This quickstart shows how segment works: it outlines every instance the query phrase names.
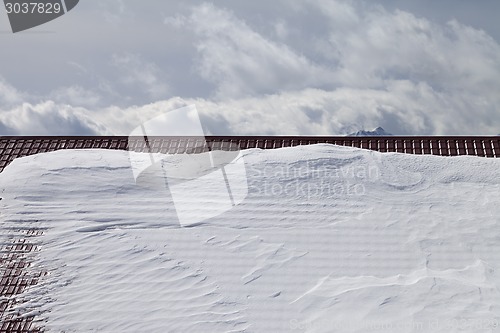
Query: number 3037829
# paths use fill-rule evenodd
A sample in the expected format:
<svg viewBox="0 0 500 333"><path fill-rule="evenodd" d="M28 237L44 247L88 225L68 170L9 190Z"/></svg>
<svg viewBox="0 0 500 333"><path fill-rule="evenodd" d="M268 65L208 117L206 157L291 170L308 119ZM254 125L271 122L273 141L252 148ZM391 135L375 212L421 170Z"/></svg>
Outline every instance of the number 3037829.
<svg viewBox="0 0 500 333"><path fill-rule="evenodd" d="M26 2L22 3L5 3L6 10L8 14L14 13L15 14L36 14L34 13L43 14L58 14L62 11L61 4L57 3L49 3Z"/></svg>

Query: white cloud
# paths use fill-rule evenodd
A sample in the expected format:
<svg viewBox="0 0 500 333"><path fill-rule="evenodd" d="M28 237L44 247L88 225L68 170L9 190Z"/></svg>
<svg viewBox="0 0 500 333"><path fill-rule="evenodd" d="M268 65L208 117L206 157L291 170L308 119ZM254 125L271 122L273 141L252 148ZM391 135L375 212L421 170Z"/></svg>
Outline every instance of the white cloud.
<svg viewBox="0 0 500 333"><path fill-rule="evenodd" d="M160 64L149 61L147 56L136 54L114 54L113 64L120 72L120 81L100 80L102 87L87 87L78 84L62 89L56 89L49 97L53 102L37 101L1 80L0 82L0 132L14 131L21 134L46 133L59 134L67 129L87 133L127 135L136 126L160 113L190 104L196 104L204 122L212 134L281 134L326 135L345 134L362 128L371 129L380 126L395 134L498 134L500 130L500 45L483 31L477 30L455 21L439 24L400 10L389 11L370 2L331 0L306 0L292 4L294 13L272 18L268 30L255 26L255 22L244 15L208 4L193 6L187 15L177 14L164 20L168 27L176 27L179 38L188 35L192 40L198 56L192 64L193 80L204 81L214 89L213 93L197 98L166 97L170 89L165 80L167 70ZM130 96L145 94L152 100L162 100L151 104L121 108L117 106L103 107L107 91L116 98L117 85L128 89ZM183 86L193 89L200 82L184 81ZM314 29L297 23L314 22ZM171 82L179 82L174 75ZM28 99L32 104L23 104ZM134 103L132 96L129 105Z"/></svg>
<svg viewBox="0 0 500 333"><path fill-rule="evenodd" d="M126 12L126 8L123 0L109 0L104 2L99 2L100 10L101 14L107 22L116 25L124 20L124 17Z"/></svg>
<svg viewBox="0 0 500 333"><path fill-rule="evenodd" d="M460 89L466 91L487 91L500 85L500 47L496 41L484 32L461 24L456 21L451 21L446 24L438 24L403 11L388 11L381 6L366 2L352 2L336 0L310 0L303 4L304 8L312 7L317 9L318 21L324 20L328 27L328 32L321 38L315 38L315 49L319 57L330 59L332 63L339 63L335 74L343 87L351 87L384 89L389 81L408 80L414 82L424 82L437 89L451 91Z"/></svg>
<svg viewBox="0 0 500 333"><path fill-rule="evenodd" d="M313 0L300 3L304 13L316 7L316 21L328 27L324 36L302 34L302 45L309 46L306 57L287 45L281 44L261 34L230 12L207 4L194 7L190 16L175 20L199 35L197 46L200 58L198 68L202 77L217 86L217 101L248 106L241 109L233 105L233 112L218 111L217 118L228 120L230 124L252 124L247 114L260 121L250 131L240 128L235 132L256 133L335 134L355 125L368 128L386 124L394 133L429 134L496 134L500 125L500 45L485 32L451 21L446 24L438 24L400 10L390 11L372 3L335 0ZM324 113L321 119L331 122L320 125L310 121L299 110L288 107L298 95L304 105L314 105ZM287 35L286 22L280 19L275 27L274 35ZM312 59L327 59L319 64ZM266 108L254 107L268 103ZM316 99L329 101L320 103Z"/></svg>
<svg viewBox="0 0 500 333"><path fill-rule="evenodd" d="M139 55L131 54L114 54L112 61L114 66L115 66L121 71L123 83L131 87L136 90L147 92L152 99L159 99L164 98L168 92L168 86L161 70L155 63L143 60Z"/></svg>
<svg viewBox="0 0 500 333"><path fill-rule="evenodd" d="M255 32L244 21L239 19L232 13L226 10L218 8L211 4L205 4L194 7L190 16L181 18L177 17L167 19L166 22L177 26L183 26L193 30L199 38L195 43L199 54L197 69L199 73L204 79L217 85L217 98L234 98L272 93L282 90L292 90L319 86L333 80L327 75L328 69L316 65L303 56L293 51L286 45L275 42Z"/></svg>
<svg viewBox="0 0 500 333"><path fill-rule="evenodd" d="M161 114L191 104L195 104L202 118L202 123L210 135L343 135L362 128L373 128L380 126L396 134L496 134L500 125L498 118L474 120L473 116L453 117L457 110L470 110L474 107L469 100L460 96L437 91L427 84L401 80L392 82L385 90L371 89L343 88L332 91L317 89L307 89L270 95L218 101L202 99L189 99L175 98L146 105L123 108L115 106L93 110L78 108L47 102L35 105L24 105L0 116L0 121L19 133L67 134L73 131L83 134L104 134L127 135L140 124Z"/></svg>
<svg viewBox="0 0 500 333"><path fill-rule="evenodd" d="M24 96L15 88L9 84L0 76L0 107L3 106L10 106L22 102Z"/></svg>
<svg viewBox="0 0 500 333"><path fill-rule="evenodd" d="M176 16L169 16L164 19L164 23L168 25L170 25L176 28L182 28L186 26L187 23L188 25L188 20L186 17L179 14L174 15Z"/></svg>
<svg viewBox="0 0 500 333"><path fill-rule="evenodd" d="M74 105L89 107L95 107L100 103L102 99L99 93L92 91L86 89L80 86L75 85L67 88L61 88L57 89L51 93L50 97L55 101L59 103Z"/></svg>
<svg viewBox="0 0 500 333"><path fill-rule="evenodd" d="M25 103L8 111L0 112L0 124L3 123L6 131L11 135L87 135L106 134L106 130L102 126L95 123L81 109L58 105L51 101L47 101L34 105Z"/></svg>

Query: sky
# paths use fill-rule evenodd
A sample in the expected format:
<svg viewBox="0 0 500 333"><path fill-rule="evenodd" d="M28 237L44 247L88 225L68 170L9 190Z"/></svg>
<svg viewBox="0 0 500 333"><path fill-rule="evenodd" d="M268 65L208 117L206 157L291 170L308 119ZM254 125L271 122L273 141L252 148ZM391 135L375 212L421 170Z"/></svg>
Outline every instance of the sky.
<svg viewBox="0 0 500 333"><path fill-rule="evenodd" d="M192 0L81 0L77 7L62 17L33 29L12 34L5 10L0 8L0 135L128 135L142 123L161 114L188 105L195 105L207 135L343 135L362 129L369 130L379 126L396 135L496 135L500 133L500 22L497 18L500 8L498 0L398 0L358 1L330 0L222 0L209 2Z"/></svg>

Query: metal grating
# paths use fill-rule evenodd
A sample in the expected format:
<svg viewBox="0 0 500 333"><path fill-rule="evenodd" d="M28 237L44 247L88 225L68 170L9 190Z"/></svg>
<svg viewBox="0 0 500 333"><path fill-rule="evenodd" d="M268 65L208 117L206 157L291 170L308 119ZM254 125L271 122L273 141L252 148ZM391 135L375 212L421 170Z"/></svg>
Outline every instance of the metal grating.
<svg viewBox="0 0 500 333"><path fill-rule="evenodd" d="M46 152L64 149L104 149L127 150L140 152L183 153L198 153L214 150L232 150L258 148L269 149L324 143L355 147L383 152L395 152L411 154L427 154L445 156L469 155L496 158L500 157L500 137L341 137L255 136L211 136L204 139L197 137L125 137L121 136L111 137L7 137L0 137L0 172L16 158ZM33 317L21 317L8 311L17 302L16 297L28 287L36 284L45 273L31 266L30 255L38 249L36 238L42 234L44 230L12 230L9 235L2 235L6 241L0 243L0 333L15 332L41 332L44 328L37 327Z"/></svg>

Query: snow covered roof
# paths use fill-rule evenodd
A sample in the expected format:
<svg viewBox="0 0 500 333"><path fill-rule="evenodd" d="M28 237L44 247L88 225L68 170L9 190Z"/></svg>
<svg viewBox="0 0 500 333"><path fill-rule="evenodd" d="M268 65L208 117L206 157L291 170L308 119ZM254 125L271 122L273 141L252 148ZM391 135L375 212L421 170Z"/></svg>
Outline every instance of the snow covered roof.
<svg viewBox="0 0 500 333"><path fill-rule="evenodd" d="M41 157L46 163L60 157L61 161L47 171L37 174L40 170L30 167L36 163L35 157L24 159L7 173L0 174L0 189L6 191L0 195L2 229L0 280L0 309L2 322L0 332L34 332L32 315L15 316L11 310L16 308L16 297L30 285L34 285L45 272L34 265L28 270L28 266L32 264L31 252L37 249L40 237L46 237L52 242L57 235L43 235L47 226L38 226L39 219L47 222L49 216L42 216L44 209L63 208L52 195L51 188L46 189L37 185L57 186L57 179L66 181L92 173L97 178L90 178L88 184L81 188L82 197L73 196L66 212L51 212L57 216L64 216L72 223L84 215L95 223L108 224L124 218L115 216L101 216L102 212L91 212L75 208L75 203L82 203L83 196L89 197L104 190L102 179L108 179L111 171L119 177L125 177L123 162L124 150L143 152L181 153L187 151L200 152L208 150L224 150L258 148L266 149L322 143L331 143L380 151L452 156L461 155L500 157L500 137L363 137L357 138L335 137L207 137L207 143L188 137L166 137L150 138L146 144L142 138L112 137L0 137L0 172L17 157L58 150L99 148L119 151L106 153L97 150L94 154L81 155L76 151L61 152ZM282 208L272 200L273 191L294 181L294 174L282 174L298 168L310 174L298 176L298 181L307 183L307 189L311 186L323 186L321 176L325 172L335 176L339 181L354 182L353 193L360 189L358 182L371 191L367 201L394 203L406 196L407 205L397 209L397 213L383 209L379 226L373 225L375 235L392 223L399 225L398 232L404 232L406 226L411 229L412 225L404 225L397 221L383 221L382 215L401 216L406 210L411 215L416 205L438 214L442 220L451 225L456 222L452 217L471 222L461 228L466 231L477 225L476 231L489 229L493 222L488 220L488 216L498 216L489 211L494 208L495 196L498 192L498 177L492 176L498 169L496 161L483 159L479 162L460 158L452 162L434 158L430 160L415 156L390 157L386 160L377 155L376 159L365 151L354 151L319 146L315 148L302 147L298 150L280 151L277 156L252 153L248 160L252 161L254 174L249 174L250 179L257 182L270 171L284 179L269 182L269 200L246 203L248 206L229 214L223 224L229 221L239 224L234 232L241 233L250 226L237 222L242 217L252 223L251 228L266 228L277 220L286 223L301 222L314 223L332 218L344 220L352 209L356 223L364 221L365 212L370 211L370 224L378 221L374 207L368 210L359 208L366 203L354 196L331 202L331 209L325 206L331 198L317 198L305 204L303 197L285 197ZM284 264L275 262L279 257L269 257L267 262L263 256L270 249L265 246L276 245L279 251L285 251L284 256L294 261L302 257L302 252L288 249L283 250L280 244L262 242L257 234L244 241L245 236L231 236L227 234L205 241L215 253L219 249L225 254L233 250L246 260L250 260L254 254L263 261L256 263L259 272ZM326 293L333 292L340 282L356 285L392 284L393 280L368 281L366 277L360 280L341 281L332 276L321 282L321 288L326 288ZM485 270L483 262L470 262L463 272L458 268L453 271L448 270L446 274L452 274L451 280L462 274L476 273ZM445 281L449 278L435 270L417 271L409 272L405 278L411 281L413 273L420 274L419 279L431 278ZM367 174L358 169L360 160L376 164L376 179L369 178L372 168L366 168ZM442 198L451 196L463 204L470 200L471 206L451 206ZM78 227L81 235L98 229L95 225ZM305 294L299 299L315 303L314 287L309 294ZM259 213L257 217L242 215L244 211L259 212L260 206L263 212L271 212L269 216ZM414 200L415 189L422 185L422 203ZM117 193L123 191L132 199L137 199L133 190L117 187ZM346 224L346 229L337 229L347 237L353 237L351 227ZM253 273L244 279L245 285L254 285L252 278L260 279ZM282 294L278 292L267 295L273 300L287 295L284 289ZM9 209L16 209L24 205L29 208L25 211L9 214ZM490 210L477 211L477 203L481 200ZM21 185L23 177L31 177L35 182ZM361 241L352 239L359 245L375 241L367 238ZM165 217L164 211L149 211L148 216L154 213ZM323 164L325 160L338 163L338 167ZM302 323L294 320L294 325L317 325L310 322ZM123 282L134 282L133 278L141 278L140 273ZM406 282L396 281L393 286L406 286ZM78 168L69 168L70 163L80 163ZM98 204L102 197L94 203L109 213L107 208ZM424 245L432 241L421 238L420 242ZM269 164L270 168L260 169L262 163ZM275 213L280 211L291 213L286 216ZM429 225L431 229L440 230L438 225ZM492 188L488 196L483 193L487 188ZM482 225L476 221L481 214L483 221ZM17 199L22 201L18 206L12 205ZM462 213L451 214L460 207ZM199 284L210 289L201 279ZM72 193L73 187L68 186L68 194ZM454 252L456 244L449 244ZM102 168L102 162L111 167ZM131 202L125 207L135 207ZM290 207L287 201L296 203ZM442 249L435 253L443 255ZM10 317L4 316L8 309ZM451 229L445 228L446 233L450 233ZM346 169L353 174L340 171ZM348 265L343 268L356 269ZM262 250L258 244L265 244ZM389 298L384 304L391 304ZM429 251L434 251L431 243ZM248 248L249 252L239 252ZM431 202L432 197L439 198ZM345 250L340 249L339 256ZM57 191L65 190L58 187ZM480 235L475 239L480 241Z"/></svg>

